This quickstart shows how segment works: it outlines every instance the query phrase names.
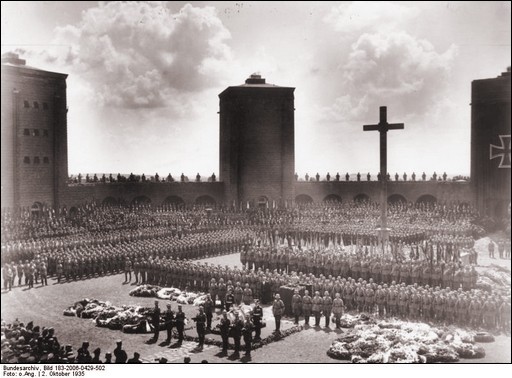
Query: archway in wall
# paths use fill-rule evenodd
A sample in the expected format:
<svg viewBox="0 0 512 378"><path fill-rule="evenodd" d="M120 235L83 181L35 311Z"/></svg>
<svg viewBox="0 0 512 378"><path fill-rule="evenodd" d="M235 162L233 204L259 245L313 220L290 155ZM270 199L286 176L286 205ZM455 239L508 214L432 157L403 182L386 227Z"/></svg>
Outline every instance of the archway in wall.
<svg viewBox="0 0 512 378"><path fill-rule="evenodd" d="M268 203L268 198L265 196L260 196L257 201L257 206L260 208L265 208L270 205Z"/></svg>
<svg viewBox="0 0 512 378"><path fill-rule="evenodd" d="M113 197L109 196L110 197L106 197L102 202L103 205L112 206L118 205L118 200Z"/></svg>
<svg viewBox="0 0 512 378"><path fill-rule="evenodd" d="M200 205L215 205L216 203L215 199L212 197L208 195L204 195L197 197L195 201L195 204Z"/></svg>
<svg viewBox="0 0 512 378"><path fill-rule="evenodd" d="M151 204L151 199L146 196L138 196L134 198L133 198L131 202L134 205L147 205Z"/></svg>
<svg viewBox="0 0 512 378"><path fill-rule="evenodd" d="M420 196L416 201L417 204L422 204L420 203L429 204L436 204L437 202L437 198L432 195L428 194L427 194Z"/></svg>
<svg viewBox="0 0 512 378"><path fill-rule="evenodd" d="M338 195L334 194L328 194L323 200L323 202L340 203L342 202L342 198Z"/></svg>
<svg viewBox="0 0 512 378"><path fill-rule="evenodd" d="M407 203L407 201L405 197L399 194L393 194L388 197L388 203L390 204Z"/></svg>
<svg viewBox="0 0 512 378"><path fill-rule="evenodd" d="M76 206L75 208L74 206L69 209L69 215L70 217L74 217L78 214L78 210Z"/></svg>
<svg viewBox="0 0 512 378"><path fill-rule="evenodd" d="M295 201L298 204L306 204L313 203L313 199L309 195L303 194L301 194L296 196Z"/></svg>
<svg viewBox="0 0 512 378"><path fill-rule="evenodd" d="M354 197L354 202L361 203L368 202L370 201L370 197L362 192Z"/></svg>
<svg viewBox="0 0 512 378"><path fill-rule="evenodd" d="M40 216L42 212L43 206L41 202L34 202L34 203L31 207L30 211L32 216L38 217Z"/></svg>

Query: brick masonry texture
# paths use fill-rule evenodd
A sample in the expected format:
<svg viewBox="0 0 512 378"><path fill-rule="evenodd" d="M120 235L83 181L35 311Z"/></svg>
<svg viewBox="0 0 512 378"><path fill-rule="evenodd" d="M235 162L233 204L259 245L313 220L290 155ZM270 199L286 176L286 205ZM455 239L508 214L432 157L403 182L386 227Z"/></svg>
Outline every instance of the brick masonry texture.
<svg viewBox="0 0 512 378"><path fill-rule="evenodd" d="M51 206L58 205L58 195L65 185L67 174L67 139L66 75L42 71L24 67L17 67L2 65L2 199L2 206L28 206L37 201ZM29 135L25 135L24 129L29 129ZM23 162L28 157L29 163Z"/></svg>
<svg viewBox="0 0 512 378"><path fill-rule="evenodd" d="M2 207L31 206L37 202L51 206L75 206L86 201L129 203L146 198L153 204L159 205L176 197L186 203L194 203L206 195L215 203L243 204L247 201L254 205L264 197L270 201L293 200L298 196L308 196L315 202L321 202L328 196L337 196L346 203L361 195L375 201L379 199L379 182L365 182L366 175L362 172L362 182L352 181L309 182L296 182L294 176L294 88L280 87L266 84L229 87L220 94L220 182L122 183L67 185L67 130L66 75L38 70L23 66L2 65L2 106L1 191ZM409 202L414 202L425 195L432 195L439 201L452 201L477 202L481 211L493 216L510 201L510 169L497 169L498 160L489 160L489 144L499 144L498 134L510 134L510 75L503 75L495 79L475 80L472 86L472 148L471 156L472 182L439 182L433 181L397 182L391 181L388 186L388 196L399 195ZM34 157L40 158L40 164L34 164ZM30 158L30 165L23 162L25 157ZM34 130L39 130L39 136L33 136ZM29 135L24 135L24 129L29 129ZM36 100L40 107L33 106Z"/></svg>

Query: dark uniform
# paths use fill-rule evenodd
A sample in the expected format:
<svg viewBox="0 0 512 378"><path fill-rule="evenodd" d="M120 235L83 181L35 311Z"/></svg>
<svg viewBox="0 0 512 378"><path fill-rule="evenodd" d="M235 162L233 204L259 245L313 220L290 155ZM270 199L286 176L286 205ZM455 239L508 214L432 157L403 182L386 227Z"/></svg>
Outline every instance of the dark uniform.
<svg viewBox="0 0 512 378"><path fill-rule="evenodd" d="M198 336L198 347L203 349L205 337L206 331L206 315L205 315L203 307L199 307L199 313L194 319L196 323L196 328Z"/></svg>
<svg viewBox="0 0 512 378"><path fill-rule="evenodd" d="M242 320L238 318L238 314L237 312L232 328L232 333L234 341L235 347L235 354L238 355L240 351L240 343L241 339L242 331L244 324Z"/></svg>
<svg viewBox="0 0 512 378"><path fill-rule="evenodd" d="M161 312L159 307L158 306L158 302L155 302L155 307L152 312L151 317L151 323L154 328L154 332L153 341L155 342L158 340L160 327L160 314Z"/></svg>
<svg viewBox="0 0 512 378"><path fill-rule="evenodd" d="M295 324L299 324L299 318L301 314L302 308L302 299L298 292L298 290L294 290L296 291L292 297L292 302L291 304L292 308L292 312L294 316L295 320Z"/></svg>
<svg viewBox="0 0 512 378"><path fill-rule="evenodd" d="M222 340L222 350L225 354L227 352L229 339L229 333L231 321L227 317L227 311L223 310L223 316L220 321L220 332Z"/></svg>
<svg viewBox="0 0 512 378"><path fill-rule="evenodd" d="M272 310L275 319L276 327L275 332L279 334L280 332L280 325L281 317L283 316L285 308L284 302L280 299L280 295L276 293L275 299L273 303Z"/></svg>
<svg viewBox="0 0 512 378"><path fill-rule="evenodd" d="M255 332L255 341L259 341L261 338L261 332L263 316L263 310L261 306L260 307L259 302L260 301L256 300L254 310L253 308L252 315L252 321L254 326Z"/></svg>
<svg viewBox="0 0 512 378"><path fill-rule="evenodd" d="M214 304L210 297L208 296L203 305L206 318L206 329L211 330L212 317L213 317Z"/></svg>
<svg viewBox="0 0 512 378"><path fill-rule="evenodd" d="M172 330L174 326L175 321L175 317L174 313L171 309L171 305L169 303L168 305L164 315L165 325L167 333L167 338L166 343L170 343L172 338Z"/></svg>
<svg viewBox="0 0 512 378"><path fill-rule="evenodd" d="M312 299L312 311L315 318L315 326L320 326L320 320L323 303L323 301L318 292L316 292L314 297Z"/></svg>
<svg viewBox="0 0 512 378"><path fill-rule="evenodd" d="M252 344L252 334L254 327L254 326L250 319L249 315L247 315L242 331L245 345L245 352L246 356L251 354Z"/></svg>
<svg viewBox="0 0 512 378"><path fill-rule="evenodd" d="M176 327L178 334L178 346L181 346L184 338L184 333L183 335L185 323L185 314L182 310L182 306L178 306L178 311L175 316L176 320Z"/></svg>
<svg viewBox="0 0 512 378"><path fill-rule="evenodd" d="M340 328L340 320L343 313L344 304L339 293L336 293L333 302L332 308L335 319L336 324L336 328Z"/></svg>
<svg viewBox="0 0 512 378"><path fill-rule="evenodd" d="M232 290L228 290L228 291L225 297L225 308L228 312L235 302L235 297L233 294Z"/></svg>
<svg viewBox="0 0 512 378"><path fill-rule="evenodd" d="M332 312L333 302L332 298L331 297L328 292L329 291L326 291L323 298L323 305L322 303L323 314L325 317L325 327L329 327L330 317Z"/></svg>
<svg viewBox="0 0 512 378"><path fill-rule="evenodd" d="M302 299L302 306L303 314L305 318L305 324L309 325L309 317L310 319L313 304L312 303L312 299L309 295L309 291L305 291L305 293Z"/></svg>

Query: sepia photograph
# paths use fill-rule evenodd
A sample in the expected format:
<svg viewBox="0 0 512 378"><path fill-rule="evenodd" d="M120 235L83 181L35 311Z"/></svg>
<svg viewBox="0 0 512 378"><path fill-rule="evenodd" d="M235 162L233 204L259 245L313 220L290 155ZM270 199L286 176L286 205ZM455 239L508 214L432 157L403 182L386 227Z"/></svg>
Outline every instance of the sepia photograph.
<svg viewBox="0 0 512 378"><path fill-rule="evenodd" d="M154 364L146 371L164 373L159 364L302 364L419 364L511 364L511 3L507 1L416 2L410 1L299 2L163 1L1 1L1 376L104 376L127 370L108 370L105 364ZM302 365L289 370L267 370L271 372L299 374ZM330 367L327 374L345 374Z"/></svg>

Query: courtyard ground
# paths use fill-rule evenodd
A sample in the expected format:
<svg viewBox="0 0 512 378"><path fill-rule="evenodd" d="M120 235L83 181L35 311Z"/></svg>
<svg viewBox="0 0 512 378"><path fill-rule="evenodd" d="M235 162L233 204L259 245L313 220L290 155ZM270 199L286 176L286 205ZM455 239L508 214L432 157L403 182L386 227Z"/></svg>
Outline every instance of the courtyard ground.
<svg viewBox="0 0 512 378"><path fill-rule="evenodd" d="M172 348L158 344L165 339L165 332L161 332L159 343L151 344L144 343L151 338L151 334L126 334L119 331L96 327L92 320L63 316L63 310L84 297L113 302L114 305L133 304L153 306L154 298L129 297L128 292L136 286L132 284L123 284L124 274L119 274L61 284L57 284L52 278L47 287L38 286L30 290L24 287L16 287L10 292L1 291L1 318L9 323L17 318L23 322L33 321L37 325L55 328L58 339L61 344L71 344L75 349L80 347L83 341L90 341L91 351L98 347L102 348L102 359L106 352L114 351L116 339L122 339L124 348L130 357L137 351L145 362L154 362L156 358L165 357L171 362L180 363L185 356L190 356L193 363L205 359L212 363L253 362L260 363L340 363L326 355L326 351L341 331L330 328L317 328L311 327L253 351L251 359L234 359L220 355L218 346L206 346L202 352L195 352L196 342L185 342L181 348ZM495 343L483 344L487 354L484 359L460 361L465 363L476 362L476 363L511 362L510 344L511 340L510 335L497 335ZM510 267L510 260L489 259L482 249L489 243L485 238L478 241L479 263L482 269L492 264ZM201 260L206 262L231 266L240 265L239 254L234 254ZM263 313L268 326L262 330L262 337L266 337L274 328L274 323L270 308L266 306ZM184 310L189 318L194 316L198 310L195 306L185 305ZM283 321L282 328L287 329L293 326L290 319ZM190 329L185 334L196 336L196 329ZM161 308L165 308L165 301L161 301ZM177 302L172 302L175 311Z"/></svg>

